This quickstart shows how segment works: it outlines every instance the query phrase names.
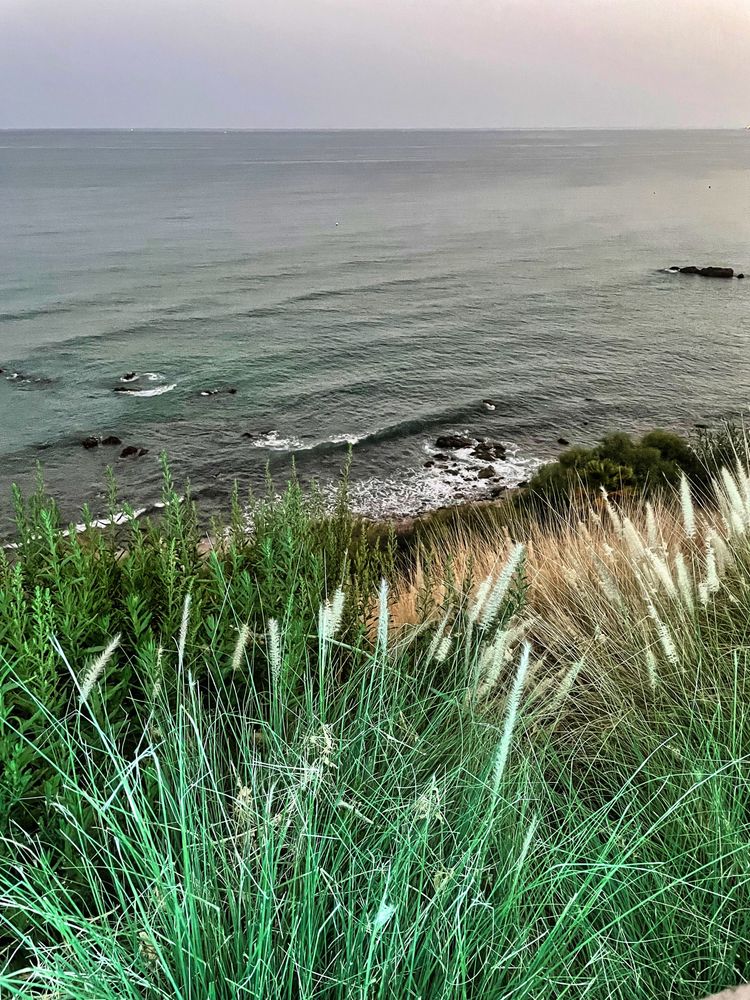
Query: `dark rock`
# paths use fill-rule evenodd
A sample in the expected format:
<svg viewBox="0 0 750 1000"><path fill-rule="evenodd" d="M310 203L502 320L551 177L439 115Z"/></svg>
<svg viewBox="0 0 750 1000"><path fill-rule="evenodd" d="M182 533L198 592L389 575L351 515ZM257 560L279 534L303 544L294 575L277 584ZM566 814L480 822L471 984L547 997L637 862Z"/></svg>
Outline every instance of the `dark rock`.
<svg viewBox="0 0 750 1000"><path fill-rule="evenodd" d="M432 460L429 460L424 463L424 468L430 468L434 467L436 463Z"/></svg>
<svg viewBox="0 0 750 1000"><path fill-rule="evenodd" d="M505 446L501 443L484 440L477 443L472 451L472 455L481 460L486 462L505 459L507 453Z"/></svg>
<svg viewBox="0 0 750 1000"><path fill-rule="evenodd" d="M433 455L434 460L439 462L448 460L448 456L444 453L438 452Z"/></svg>
<svg viewBox="0 0 750 1000"><path fill-rule="evenodd" d="M90 450L94 449L98 447L100 442L98 438L94 436L88 436L82 440L81 444L85 449Z"/></svg>
<svg viewBox="0 0 750 1000"><path fill-rule="evenodd" d="M557 439L557 443L562 446L568 446L570 445L570 441L564 437L560 437Z"/></svg>
<svg viewBox="0 0 750 1000"><path fill-rule="evenodd" d="M102 439L101 444L104 446L117 446L123 444L120 438L114 435L110 435Z"/></svg>
<svg viewBox="0 0 750 1000"><path fill-rule="evenodd" d="M489 479L494 478L495 474L495 469L491 466L487 466L479 470L477 474L477 478L482 479Z"/></svg>
<svg viewBox="0 0 750 1000"><path fill-rule="evenodd" d="M725 267L709 266L700 268L694 265L684 266L679 268L679 273L693 275L697 275L714 278L730 279L735 276L733 268Z"/></svg>
<svg viewBox="0 0 750 1000"><path fill-rule="evenodd" d="M446 470L446 474L452 475L454 476L459 474L459 470L454 468L450 468Z"/></svg>
<svg viewBox="0 0 750 1000"><path fill-rule="evenodd" d="M436 440L436 446L440 449L445 449L454 450L466 448L472 445L472 440L460 435L441 435Z"/></svg>
<svg viewBox="0 0 750 1000"><path fill-rule="evenodd" d="M490 491L489 496L494 499L502 496L506 494L507 488L503 486L495 486Z"/></svg>
<svg viewBox="0 0 750 1000"><path fill-rule="evenodd" d="M140 457L148 453L148 450L141 447L129 445L125 447L120 454L119 458Z"/></svg>
<svg viewBox="0 0 750 1000"><path fill-rule="evenodd" d="M739 279L743 279L745 278L745 274L743 273L739 273L735 276Z"/></svg>
<svg viewBox="0 0 750 1000"><path fill-rule="evenodd" d="M129 382L136 381L139 377L136 372L129 372L122 376L120 380L122 382Z"/></svg>
<svg viewBox="0 0 750 1000"><path fill-rule="evenodd" d="M731 279L734 275L734 271L732 268L724 267L720 267L709 266L700 269L700 276L728 279Z"/></svg>

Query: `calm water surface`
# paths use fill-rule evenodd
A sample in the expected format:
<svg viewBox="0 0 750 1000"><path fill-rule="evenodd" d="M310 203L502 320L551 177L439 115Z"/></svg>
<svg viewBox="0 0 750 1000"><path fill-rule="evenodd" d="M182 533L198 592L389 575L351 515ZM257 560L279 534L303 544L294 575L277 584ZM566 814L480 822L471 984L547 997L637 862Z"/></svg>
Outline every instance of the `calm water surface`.
<svg viewBox="0 0 750 1000"><path fill-rule="evenodd" d="M507 442L510 459L496 465L497 484L522 479L536 460L554 455L559 437L586 442L609 430L706 423L745 409L750 381L750 280L726 282L670 275L660 269L676 263L723 264L750 271L750 135L745 132L537 132L222 133L218 132L0 132L0 388L0 492L5 513L10 482L28 484L37 460L69 517L84 498L99 504L106 464L114 462L124 497L141 504L158 496L160 450L169 452L178 476L188 476L208 507L223 503L232 482L258 483L267 460L282 479L295 452L302 475L331 476L354 441L355 499L365 510L402 513L481 493L489 484L475 475L482 464L463 451L452 474L442 463L425 468L438 433L455 431ZM119 448L82 449L83 437L111 434L148 451L142 458L118 459Z"/></svg>

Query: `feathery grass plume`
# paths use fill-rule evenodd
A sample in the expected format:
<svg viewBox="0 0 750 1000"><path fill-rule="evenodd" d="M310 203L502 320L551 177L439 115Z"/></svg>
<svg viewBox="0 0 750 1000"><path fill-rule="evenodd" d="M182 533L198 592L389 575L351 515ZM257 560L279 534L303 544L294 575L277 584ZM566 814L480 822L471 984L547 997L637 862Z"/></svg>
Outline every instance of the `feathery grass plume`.
<svg viewBox="0 0 750 1000"><path fill-rule="evenodd" d="M682 473L680 483L680 498L685 534L690 539L694 538L696 534L696 526L695 513L691 489L689 482L685 474Z"/></svg>
<svg viewBox="0 0 750 1000"><path fill-rule="evenodd" d="M691 611L694 610L694 580L688 569L684 555L681 551L676 553L675 560L677 584L682 603Z"/></svg>
<svg viewBox="0 0 750 1000"><path fill-rule="evenodd" d="M277 691L281 674L282 664L280 634L278 620L275 618L270 618L267 625L268 649L268 660L270 668L271 676L274 687Z"/></svg>
<svg viewBox="0 0 750 1000"><path fill-rule="evenodd" d="M650 647L647 647L645 651L646 664L649 681L652 690L655 690L658 684L658 670L656 657Z"/></svg>
<svg viewBox="0 0 750 1000"><path fill-rule="evenodd" d="M245 650L247 645L250 633L250 625L246 623L241 626L235 646L232 658L232 671L235 672L240 668Z"/></svg>
<svg viewBox="0 0 750 1000"><path fill-rule="evenodd" d="M318 629L321 640L326 643L334 638L340 627L342 619L345 601L345 592L339 587L332 600L326 599L319 608Z"/></svg>
<svg viewBox="0 0 750 1000"><path fill-rule="evenodd" d="M480 674L477 686L475 699L477 703L481 702L489 695L496 684L506 660L506 655L512 631L506 630L499 633L495 638L480 661Z"/></svg>
<svg viewBox="0 0 750 1000"><path fill-rule="evenodd" d="M492 591L486 601L480 620L480 628L487 629L492 625L497 615L501 605L523 556L525 550L523 544L517 543L513 548L509 557Z"/></svg>
<svg viewBox="0 0 750 1000"><path fill-rule="evenodd" d="M329 638L334 638L340 629L346 600L346 595L343 589L339 586L334 594L331 604L329 623Z"/></svg>
<svg viewBox="0 0 750 1000"><path fill-rule="evenodd" d="M621 518L609 500L609 496L604 486L600 486L600 490L607 513L612 524L617 534L621 535L623 530L623 526Z"/></svg>
<svg viewBox="0 0 750 1000"><path fill-rule="evenodd" d="M192 599L191 593L187 592L184 599L183 611L178 642L178 667L181 669L183 665L189 622L189 618Z"/></svg>
<svg viewBox="0 0 750 1000"><path fill-rule="evenodd" d="M646 549L646 557L649 565L652 570L654 575L662 585L670 597L676 600L679 598L678 590L669 567L665 560L649 549Z"/></svg>
<svg viewBox="0 0 750 1000"><path fill-rule="evenodd" d="M585 658L582 657L572 665L563 678L552 700L550 707L552 713L556 715L563 703L568 697L579 674L585 663Z"/></svg>
<svg viewBox="0 0 750 1000"><path fill-rule="evenodd" d="M436 663L441 664L445 662L450 652L452 646L453 638L450 634L445 634L442 638L435 652L434 658Z"/></svg>
<svg viewBox="0 0 750 1000"><path fill-rule="evenodd" d="M478 589L471 606L468 611L467 618L470 623L474 623L479 616L485 604L491 587L493 583L493 575L490 573L483 581Z"/></svg>
<svg viewBox="0 0 750 1000"><path fill-rule="evenodd" d="M648 613L654 623L661 646L668 661L674 665L679 665L679 655L675 646L673 639L665 622L661 619L655 606L651 600L647 598L646 603Z"/></svg>
<svg viewBox="0 0 750 1000"><path fill-rule="evenodd" d="M646 513L646 530L648 546L653 549L657 549L662 544L653 506L648 500L645 505Z"/></svg>
<svg viewBox="0 0 750 1000"><path fill-rule="evenodd" d="M451 612L450 608L443 617L438 626L426 654L426 663L430 663L436 655L438 649L446 636L446 630Z"/></svg>
<svg viewBox="0 0 750 1000"><path fill-rule="evenodd" d="M388 598L389 590L387 581L383 578L381 582L379 593L379 607L377 637L377 642L378 648L382 651L387 650L389 625L389 615Z"/></svg>
<svg viewBox="0 0 750 1000"><path fill-rule="evenodd" d="M614 578L598 557L595 556L595 568L603 590L609 601L613 604L622 607L624 603L622 595Z"/></svg>
<svg viewBox="0 0 750 1000"><path fill-rule="evenodd" d="M743 526L739 533L744 533L750 521L750 513L747 508L739 488L734 478L727 468L722 468L721 473L721 477L725 494L729 503L730 509L735 516L735 520Z"/></svg>
<svg viewBox="0 0 750 1000"><path fill-rule="evenodd" d="M641 558L644 553L645 547L643 539L640 534L636 529L629 517L625 516L621 520L622 526L622 535L632 554L637 558Z"/></svg>
<svg viewBox="0 0 750 1000"><path fill-rule="evenodd" d="M720 574L725 573L729 566L734 562L734 558L730 549L723 537L715 530L715 529L711 529L706 536L706 546L711 545L714 551L717 561L718 570Z"/></svg>
<svg viewBox="0 0 750 1000"><path fill-rule="evenodd" d="M737 455L735 467L735 475L743 496L745 503L746 510L750 511L750 476Z"/></svg>
<svg viewBox="0 0 750 1000"><path fill-rule="evenodd" d="M706 547L706 586L709 594L715 594L720 588L721 584L717 569L717 564L714 550L710 543Z"/></svg>
<svg viewBox="0 0 750 1000"><path fill-rule="evenodd" d="M114 653L120 644L121 639L121 635L117 634L110 642L104 650L90 665L81 679L79 699L81 706L87 701L93 689L101 678Z"/></svg>
<svg viewBox="0 0 750 1000"><path fill-rule="evenodd" d="M493 800L497 800L499 791L506 765L524 685L530 662L531 647L529 643L525 643L512 689L508 701L504 726L502 736L494 758L492 788Z"/></svg>

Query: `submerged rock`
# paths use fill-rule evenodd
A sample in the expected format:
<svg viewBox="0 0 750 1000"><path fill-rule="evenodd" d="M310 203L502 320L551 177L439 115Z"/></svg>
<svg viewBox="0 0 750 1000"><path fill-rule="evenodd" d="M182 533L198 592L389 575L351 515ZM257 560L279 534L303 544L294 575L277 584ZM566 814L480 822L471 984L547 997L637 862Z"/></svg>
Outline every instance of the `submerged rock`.
<svg viewBox="0 0 750 1000"><path fill-rule="evenodd" d="M110 435L102 439L101 444L104 446L117 446L123 444L120 438L114 435Z"/></svg>
<svg viewBox="0 0 750 1000"><path fill-rule="evenodd" d="M81 441L82 447L87 450L91 450L97 448L100 442L98 438L94 436L88 436Z"/></svg>
<svg viewBox="0 0 750 1000"><path fill-rule="evenodd" d="M566 447L570 445L570 441L567 439L563 437L559 437L557 440L558 445L560 445Z"/></svg>
<svg viewBox="0 0 750 1000"><path fill-rule="evenodd" d="M132 457L140 457L147 454L148 450L141 447L131 445L125 447L121 452L119 457L122 459Z"/></svg>

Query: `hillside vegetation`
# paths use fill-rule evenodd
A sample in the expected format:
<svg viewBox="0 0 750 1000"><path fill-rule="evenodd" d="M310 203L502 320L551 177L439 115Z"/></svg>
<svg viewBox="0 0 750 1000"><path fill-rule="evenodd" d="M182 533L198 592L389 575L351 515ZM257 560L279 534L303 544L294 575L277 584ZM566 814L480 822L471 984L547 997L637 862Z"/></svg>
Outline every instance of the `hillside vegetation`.
<svg viewBox="0 0 750 1000"><path fill-rule="evenodd" d="M42 493L17 503L18 543L0 562L0 996L68 1000L451 998L691 999L747 979L750 972L750 482L745 454L724 440L713 465L701 463L611 495L579 477L561 505L540 489L524 512L515 499L484 522L434 519L405 543L392 533L367 531L348 511L345 481L334 509L295 484L244 509L237 501L206 553L194 505L178 496L166 472L162 519L62 535L54 503Z"/></svg>

